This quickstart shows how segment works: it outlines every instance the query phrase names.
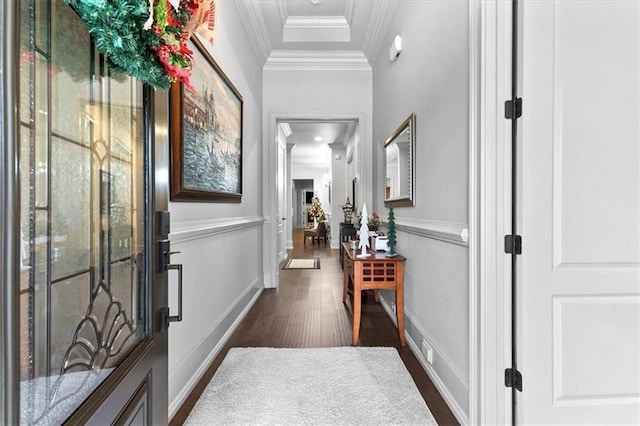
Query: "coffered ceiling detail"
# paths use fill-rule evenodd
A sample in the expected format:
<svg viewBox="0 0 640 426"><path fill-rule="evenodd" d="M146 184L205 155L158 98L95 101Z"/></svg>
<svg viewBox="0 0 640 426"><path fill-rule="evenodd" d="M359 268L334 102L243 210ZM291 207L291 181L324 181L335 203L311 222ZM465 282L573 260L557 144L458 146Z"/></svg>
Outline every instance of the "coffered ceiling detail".
<svg viewBox="0 0 640 426"><path fill-rule="evenodd" d="M298 69L302 67L321 68L326 67L330 69L341 68L353 69L365 66L372 67L384 42L383 38L398 0L259 0L234 0L259 61L267 68L287 68Z"/></svg>

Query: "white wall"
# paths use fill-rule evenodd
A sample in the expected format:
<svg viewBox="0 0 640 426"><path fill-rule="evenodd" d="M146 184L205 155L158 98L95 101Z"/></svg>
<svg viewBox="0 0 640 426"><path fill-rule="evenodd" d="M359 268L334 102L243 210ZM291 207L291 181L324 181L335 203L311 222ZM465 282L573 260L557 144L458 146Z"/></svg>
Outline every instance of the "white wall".
<svg viewBox="0 0 640 426"><path fill-rule="evenodd" d="M184 264L184 318L182 322L172 324L169 330L169 417L173 416L229 335L234 326L263 289L262 252L262 153L262 72L233 2L217 2L216 39L210 50L213 57L243 96L243 194L241 203L194 203L174 202L169 205L172 222L172 249L182 251L172 257L172 261ZM176 277L170 273L170 303L174 312L176 308Z"/></svg>
<svg viewBox="0 0 640 426"><path fill-rule="evenodd" d="M303 165L292 163L291 173L291 178L295 180L313 180L313 188L308 188L308 190L313 189L314 195L317 196L322 206L326 213L330 214L332 212L327 208L331 205L328 200L328 187L324 184L327 178L330 177L330 171L329 167L323 166L315 166Z"/></svg>
<svg viewBox="0 0 640 426"><path fill-rule="evenodd" d="M419 353L424 338L434 349L434 365L423 364L460 421L466 422L468 415L469 358L468 253L465 232L468 221L468 174L469 30L468 26L469 5L467 1L399 2L383 44L388 47L397 33L402 36L403 50L396 63L390 63L383 48L373 71L373 93L374 189L375 209L385 220L388 210L383 206L382 149L385 140L412 112L416 114L416 164L415 207L394 208L397 224L397 251L407 257L405 277L405 310L407 321L406 329L413 349ZM393 293L385 293L382 298L389 307L393 304Z"/></svg>

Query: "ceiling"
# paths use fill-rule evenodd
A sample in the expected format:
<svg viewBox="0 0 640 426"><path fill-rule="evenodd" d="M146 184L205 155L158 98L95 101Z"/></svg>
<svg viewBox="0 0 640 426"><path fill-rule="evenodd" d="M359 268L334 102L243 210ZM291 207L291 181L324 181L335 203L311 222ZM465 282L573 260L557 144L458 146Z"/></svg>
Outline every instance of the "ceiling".
<svg viewBox="0 0 640 426"><path fill-rule="evenodd" d="M371 69L378 57L388 25L398 0L235 0L238 9L258 59L266 69L319 69L344 68ZM340 136L355 130L355 122L306 121L302 122L289 122L292 134L287 138L287 144L295 144L292 154L292 164L310 167L329 167L331 159L328 143L342 143ZM321 143L313 140L317 136L323 137Z"/></svg>
<svg viewBox="0 0 640 426"><path fill-rule="evenodd" d="M322 65L335 64L367 67L371 68L376 60L392 15L398 0L235 0L239 12L258 58L266 68L299 64L310 64Z"/></svg>
<svg viewBox="0 0 640 426"><path fill-rule="evenodd" d="M356 121L311 121L291 121L287 122L292 133L287 138L287 145L291 144L295 146L291 151L291 156L292 164L305 167L320 167L329 169L331 162L331 150L328 144L335 144L344 146L345 142L353 133L357 125ZM321 140L316 140L316 138L321 138Z"/></svg>

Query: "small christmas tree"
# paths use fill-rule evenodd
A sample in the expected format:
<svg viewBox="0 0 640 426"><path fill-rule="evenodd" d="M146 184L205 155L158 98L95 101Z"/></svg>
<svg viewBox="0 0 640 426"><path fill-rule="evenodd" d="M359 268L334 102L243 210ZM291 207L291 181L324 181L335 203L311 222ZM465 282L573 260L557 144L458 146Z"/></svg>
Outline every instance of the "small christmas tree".
<svg viewBox="0 0 640 426"><path fill-rule="evenodd" d="M393 210L393 207L390 207L388 217L388 229L387 236L389 252L384 256L389 257L394 257L398 255L395 252L396 239L395 222L395 218Z"/></svg>
<svg viewBox="0 0 640 426"><path fill-rule="evenodd" d="M318 222L326 219L325 217L325 213L321 206L320 202L318 198L314 196L312 199L312 204L310 208L309 212L314 218L316 222Z"/></svg>
<svg viewBox="0 0 640 426"><path fill-rule="evenodd" d="M359 246L361 249L361 253L356 257L361 258L365 258L371 255L367 253L367 249L369 246L369 233L367 212L366 208L366 204L363 204L362 216L359 233Z"/></svg>

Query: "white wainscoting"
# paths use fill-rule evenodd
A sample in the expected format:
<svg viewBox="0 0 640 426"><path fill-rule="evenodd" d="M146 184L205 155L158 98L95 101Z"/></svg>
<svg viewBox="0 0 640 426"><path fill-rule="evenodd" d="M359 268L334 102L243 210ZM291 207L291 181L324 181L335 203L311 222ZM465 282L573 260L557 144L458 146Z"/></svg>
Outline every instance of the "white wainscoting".
<svg viewBox="0 0 640 426"><path fill-rule="evenodd" d="M426 306L434 300L407 300L407 287L416 284L408 281L413 276L420 276L418 272L412 273L413 262L417 256L436 250L442 251L444 256L450 256L458 251L448 244L434 243L433 240L469 248L467 224L406 218L396 218L396 230L399 243L399 252L408 258L405 268L405 335L409 346L456 417L461 424L469 424L468 408L469 404L469 382L456 364L447 354L447 350L440 345L435 338L425 331L426 327L419 322L418 316L411 311L418 306ZM391 291L380 291L381 302L390 318L396 323L395 310L395 293ZM421 350L423 339L433 348L433 363L429 364ZM468 256L456 254L451 267L468 268ZM466 335L455 325L450 324L446 326L460 334L460 339L469 340L467 320L463 320L464 324L463 329L468 331ZM440 284L439 291L445 297L461 297L447 292L451 283ZM431 261L429 257L420 260L420 268ZM459 286L466 287L467 283L459 282ZM434 260L433 268L440 261ZM408 249L412 252L402 252ZM458 278L459 281L467 278Z"/></svg>
<svg viewBox="0 0 640 426"><path fill-rule="evenodd" d="M170 235L171 242L183 242L196 239L210 237L214 235L230 232L235 232L241 230L260 226L265 222L265 218L261 216L248 216L241 217L218 219L202 221L177 222L171 224L172 229Z"/></svg>
<svg viewBox="0 0 640 426"><path fill-rule="evenodd" d="M434 384L457 419L462 424L469 424L469 420L465 411L455 398L454 394L460 396L468 394L468 385L443 352L419 325L411 313L405 309L405 336L408 345ZM380 291L380 297L381 303L388 315L397 326L395 310L395 293L390 291ZM433 364L428 363L421 349L423 338L433 348Z"/></svg>
<svg viewBox="0 0 640 426"><path fill-rule="evenodd" d="M184 358L169 374L169 395L177 395L169 402L169 419L172 419L209 367L212 362L235 331L240 323L245 317L263 290L256 280L219 319L208 331L204 337L197 343L189 355ZM173 382L186 377L190 377L183 386L172 386Z"/></svg>
<svg viewBox="0 0 640 426"><path fill-rule="evenodd" d="M209 220L172 223L170 236L172 248L181 252L174 255L171 260L184 265L183 299L185 308L182 322L172 324L169 331L169 419L174 416L214 359L258 298L264 287L260 238L264 221L260 215ZM175 276L169 276L169 305L174 309L177 297Z"/></svg>

